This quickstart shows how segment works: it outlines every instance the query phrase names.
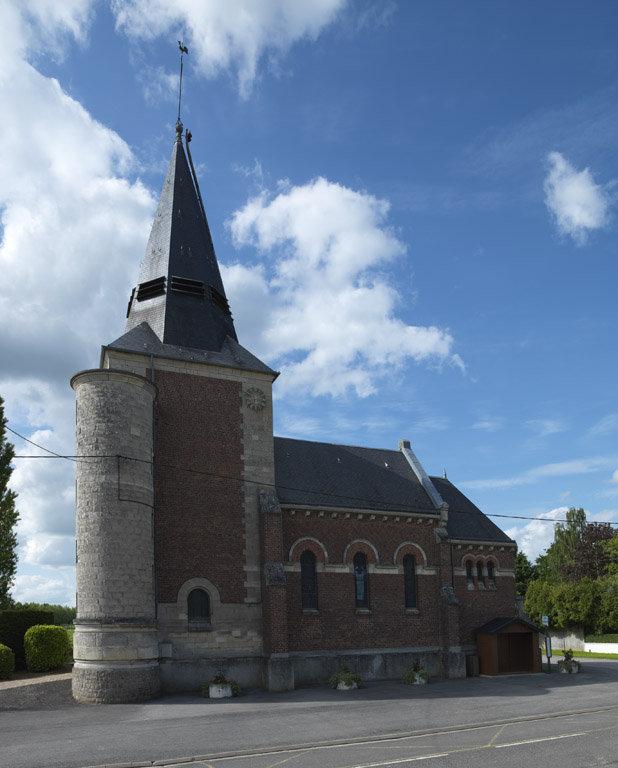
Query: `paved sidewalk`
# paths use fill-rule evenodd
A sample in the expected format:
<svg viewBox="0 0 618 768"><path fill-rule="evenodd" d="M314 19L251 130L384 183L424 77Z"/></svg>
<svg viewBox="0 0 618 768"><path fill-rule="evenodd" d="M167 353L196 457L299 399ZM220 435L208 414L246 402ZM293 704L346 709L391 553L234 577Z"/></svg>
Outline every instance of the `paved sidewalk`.
<svg viewBox="0 0 618 768"><path fill-rule="evenodd" d="M104 706L79 705L70 700L70 680L64 679L0 691L0 731L2 735L2 768L84 768L88 766L174 764L183 759L319 743L378 738L387 735L424 732L451 727L486 724L591 709L618 708L618 661L585 661L581 675L548 674L456 680L432 680L427 686L408 686L396 681L371 683L359 691L343 692L315 686L277 694L254 690L236 699L208 700L196 694L171 695L143 704ZM29 708L6 706L5 696L27 688L48 688L52 697L59 696L60 705L48 707L42 697Z"/></svg>

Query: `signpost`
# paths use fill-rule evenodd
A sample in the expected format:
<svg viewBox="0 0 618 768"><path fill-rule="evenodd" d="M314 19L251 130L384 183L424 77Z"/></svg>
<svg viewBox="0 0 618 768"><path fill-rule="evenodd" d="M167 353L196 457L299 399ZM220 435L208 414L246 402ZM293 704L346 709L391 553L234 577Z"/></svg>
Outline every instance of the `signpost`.
<svg viewBox="0 0 618 768"><path fill-rule="evenodd" d="M551 638L548 633L548 627L549 623L547 615L542 615L542 623L545 628L545 651L547 659L547 672L551 674L551 659L552 655L551 642Z"/></svg>

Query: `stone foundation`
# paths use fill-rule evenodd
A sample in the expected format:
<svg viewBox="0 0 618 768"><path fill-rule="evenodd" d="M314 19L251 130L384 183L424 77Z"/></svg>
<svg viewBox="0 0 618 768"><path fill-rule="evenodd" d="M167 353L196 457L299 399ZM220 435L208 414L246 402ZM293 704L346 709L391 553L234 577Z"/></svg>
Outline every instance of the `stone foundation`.
<svg viewBox="0 0 618 768"><path fill-rule="evenodd" d="M160 680L158 663L110 666L110 665L87 664L76 662L73 669L72 684L73 697L78 701L89 703L111 704L118 703L129 703L149 700L158 696L160 692Z"/></svg>

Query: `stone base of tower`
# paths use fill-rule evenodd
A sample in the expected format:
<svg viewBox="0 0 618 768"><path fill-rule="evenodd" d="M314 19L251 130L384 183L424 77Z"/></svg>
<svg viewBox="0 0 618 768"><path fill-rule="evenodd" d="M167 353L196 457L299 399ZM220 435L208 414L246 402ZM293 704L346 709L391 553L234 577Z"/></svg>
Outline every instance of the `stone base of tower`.
<svg viewBox="0 0 618 768"><path fill-rule="evenodd" d="M160 693L160 679L158 663L153 663L141 665L118 665L80 664L76 663L73 670L72 683L72 691L74 699L81 702L106 704L127 703L146 701L157 697Z"/></svg>
<svg viewBox="0 0 618 768"><path fill-rule="evenodd" d="M128 703L148 700L157 697L161 689L157 633L155 627L114 622L77 624L74 637L74 664L72 678L72 693L75 700L87 703Z"/></svg>

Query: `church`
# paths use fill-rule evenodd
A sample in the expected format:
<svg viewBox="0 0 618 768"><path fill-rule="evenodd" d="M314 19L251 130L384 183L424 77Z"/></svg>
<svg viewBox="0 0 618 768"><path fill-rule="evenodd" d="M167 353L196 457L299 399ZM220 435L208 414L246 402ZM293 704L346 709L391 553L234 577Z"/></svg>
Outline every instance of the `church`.
<svg viewBox="0 0 618 768"><path fill-rule="evenodd" d="M516 544L444 477L428 476L406 438L388 450L274 437L272 393L278 374L240 344L221 277L186 135L179 120L170 161L137 284L129 298L125 334L102 348L99 368L79 372L70 380L77 399L77 614L74 641L73 695L79 701L108 703L147 700L164 691L193 691L218 673L236 679L240 686L282 690L325 681L345 665L365 679L398 679L417 660L434 676L465 677L468 657L477 655L476 631L501 617L508 624L516 616L514 563Z"/></svg>

